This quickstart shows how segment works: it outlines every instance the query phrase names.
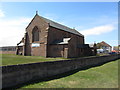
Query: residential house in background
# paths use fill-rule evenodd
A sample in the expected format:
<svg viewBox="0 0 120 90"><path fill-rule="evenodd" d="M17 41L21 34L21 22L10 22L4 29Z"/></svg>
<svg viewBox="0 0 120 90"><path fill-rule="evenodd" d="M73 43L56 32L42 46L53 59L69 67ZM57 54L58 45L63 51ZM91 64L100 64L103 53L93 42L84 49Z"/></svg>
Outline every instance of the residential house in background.
<svg viewBox="0 0 120 90"><path fill-rule="evenodd" d="M103 41L99 43L97 43L97 49L98 53L108 53L112 51L112 46L111 46L105 42Z"/></svg>

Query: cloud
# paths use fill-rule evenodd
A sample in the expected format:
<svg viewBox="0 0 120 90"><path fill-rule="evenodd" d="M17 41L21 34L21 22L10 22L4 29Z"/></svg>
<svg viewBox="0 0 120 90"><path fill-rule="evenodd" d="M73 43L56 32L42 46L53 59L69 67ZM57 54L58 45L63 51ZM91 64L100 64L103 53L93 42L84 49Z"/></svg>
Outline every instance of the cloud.
<svg viewBox="0 0 120 90"><path fill-rule="evenodd" d="M82 30L79 32L86 36L95 35L101 35L101 34L110 32L114 30L115 29L113 25L101 25L103 26L99 26L88 29L84 30Z"/></svg>
<svg viewBox="0 0 120 90"><path fill-rule="evenodd" d="M0 11L0 17L4 17L5 16L3 11L1 9Z"/></svg>
<svg viewBox="0 0 120 90"><path fill-rule="evenodd" d="M0 28L1 28L0 31L0 46L14 46L21 40L24 35L26 26L27 26L31 19L32 18L16 18L14 19L9 19L5 20L1 19L0 22L1 27Z"/></svg>

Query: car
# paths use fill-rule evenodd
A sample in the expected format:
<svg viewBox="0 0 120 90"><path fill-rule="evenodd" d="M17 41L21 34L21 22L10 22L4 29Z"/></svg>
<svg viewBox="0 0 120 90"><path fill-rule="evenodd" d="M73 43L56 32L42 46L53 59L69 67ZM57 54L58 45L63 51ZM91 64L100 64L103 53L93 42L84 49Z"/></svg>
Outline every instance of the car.
<svg viewBox="0 0 120 90"><path fill-rule="evenodd" d="M117 54L117 52L111 52L108 54Z"/></svg>

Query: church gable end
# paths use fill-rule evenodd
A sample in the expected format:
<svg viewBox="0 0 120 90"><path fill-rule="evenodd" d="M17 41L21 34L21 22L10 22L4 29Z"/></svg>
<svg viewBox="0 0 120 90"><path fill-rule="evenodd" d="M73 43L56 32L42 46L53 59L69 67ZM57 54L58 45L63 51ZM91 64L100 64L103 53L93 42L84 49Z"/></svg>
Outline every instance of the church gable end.
<svg viewBox="0 0 120 90"><path fill-rule="evenodd" d="M29 24L26 29L26 32L28 32L29 40L30 38L30 43L32 43L34 41L44 42L47 43L47 41L44 36L48 35L47 34L47 32L45 32L49 29L45 29L49 27L48 23L47 23L41 18L37 15L35 15L35 16Z"/></svg>
<svg viewBox="0 0 120 90"><path fill-rule="evenodd" d="M27 50L24 52L30 52L29 56L30 55L35 56L45 56L46 58L46 45L45 45L47 42L47 38L48 32L47 34L48 29L47 29L49 25L47 24L49 23L47 23L41 18L36 14L35 16L29 24L26 29L26 33L29 35L27 35L25 40L27 40L25 44L26 45L24 50Z"/></svg>

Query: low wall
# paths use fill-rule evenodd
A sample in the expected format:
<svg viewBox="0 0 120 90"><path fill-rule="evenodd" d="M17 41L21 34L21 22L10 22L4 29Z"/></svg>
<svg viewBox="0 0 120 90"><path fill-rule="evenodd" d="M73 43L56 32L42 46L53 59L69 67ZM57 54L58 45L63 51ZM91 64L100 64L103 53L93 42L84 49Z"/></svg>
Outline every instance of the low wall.
<svg viewBox="0 0 120 90"><path fill-rule="evenodd" d="M0 51L0 54L16 54L16 51Z"/></svg>
<svg viewBox="0 0 120 90"><path fill-rule="evenodd" d="M42 62L38 63L24 64L16 65L4 66L0 67L0 70L2 67L2 87L5 88L11 87L14 86L25 83L29 81L41 79L56 75L67 72L73 70L83 68L85 68L89 66L92 66L107 62L118 59L119 57L120 59L120 54L119 56L117 55L108 55L110 56L105 56L91 57L78 59L70 60L62 60L58 61Z"/></svg>

